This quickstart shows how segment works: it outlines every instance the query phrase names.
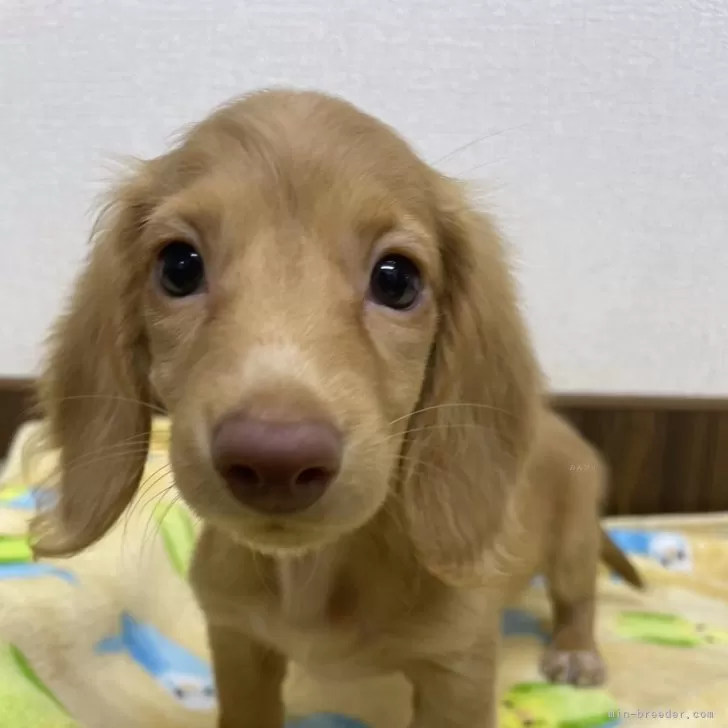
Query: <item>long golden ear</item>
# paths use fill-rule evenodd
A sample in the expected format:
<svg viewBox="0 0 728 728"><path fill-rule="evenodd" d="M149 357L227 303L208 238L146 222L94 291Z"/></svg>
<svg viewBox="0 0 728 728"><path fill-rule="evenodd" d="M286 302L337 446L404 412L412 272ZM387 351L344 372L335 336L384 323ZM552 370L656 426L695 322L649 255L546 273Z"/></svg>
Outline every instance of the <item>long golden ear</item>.
<svg viewBox="0 0 728 728"><path fill-rule="evenodd" d="M135 243L145 215L145 191L141 176L121 188L98 219L89 257L73 291L68 310L59 318L49 339L47 356L38 389L39 410L45 421L46 445L59 450L58 480L53 490L56 507L37 516L32 526L37 555L68 555L82 550L102 537L119 518L137 489L145 462L151 420L148 402L147 368L139 299L143 283L136 272Z"/></svg>
<svg viewBox="0 0 728 728"><path fill-rule="evenodd" d="M410 422L402 490L410 533L421 560L431 572L452 583L473 582L497 542L511 494L517 486L535 434L541 394L540 375L517 303L514 283L504 257L502 242L489 220L475 211L468 203L461 189L449 180L440 180L437 213L445 284L440 299L440 322L420 403Z"/></svg>

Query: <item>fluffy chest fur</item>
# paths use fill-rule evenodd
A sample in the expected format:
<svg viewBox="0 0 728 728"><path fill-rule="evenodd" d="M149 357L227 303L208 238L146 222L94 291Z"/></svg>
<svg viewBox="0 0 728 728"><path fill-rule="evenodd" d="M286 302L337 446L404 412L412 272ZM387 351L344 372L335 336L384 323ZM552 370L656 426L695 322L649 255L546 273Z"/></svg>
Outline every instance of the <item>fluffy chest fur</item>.
<svg viewBox="0 0 728 728"><path fill-rule="evenodd" d="M482 593L473 591L454 592L410 563L399 569L401 558L393 544L351 543L295 557L264 557L232 543L218 533L208 532L201 539L196 563L205 563L205 569L195 568L194 578L201 603L210 621L241 630L260 643L265 644L315 674L331 678L351 678L399 670L409 661L441 652L445 643L453 650L467 649L483 625Z"/></svg>

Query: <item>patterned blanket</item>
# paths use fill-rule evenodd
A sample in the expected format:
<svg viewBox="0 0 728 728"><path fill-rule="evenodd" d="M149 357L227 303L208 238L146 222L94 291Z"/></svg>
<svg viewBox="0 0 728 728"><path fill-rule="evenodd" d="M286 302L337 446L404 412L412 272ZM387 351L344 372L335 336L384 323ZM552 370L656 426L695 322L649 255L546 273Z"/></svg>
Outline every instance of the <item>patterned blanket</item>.
<svg viewBox="0 0 728 728"><path fill-rule="evenodd" d="M197 531L197 523L175 495L167 460L168 423L156 421L143 489L119 525L95 547L69 560L33 562L27 540L26 523L36 504L34 486L45 478L56 454L48 451L34 472L22 473L21 449L38 425L32 422L18 432L0 481L0 727L5 728L214 728L216 700L202 618L185 577ZM612 520L607 524L614 539L633 556L651 585L642 595L605 573L601 574L598 635L609 669L609 683L602 689L582 689L544 684L537 671L538 655L548 635L548 606L538 579L526 596L503 615L503 651L500 675L500 728L595 728L668 725L689 728L728 726L728 514L693 518ZM397 675L348 683L319 683L293 665L285 688L291 728L405 728L409 715L409 687Z"/></svg>

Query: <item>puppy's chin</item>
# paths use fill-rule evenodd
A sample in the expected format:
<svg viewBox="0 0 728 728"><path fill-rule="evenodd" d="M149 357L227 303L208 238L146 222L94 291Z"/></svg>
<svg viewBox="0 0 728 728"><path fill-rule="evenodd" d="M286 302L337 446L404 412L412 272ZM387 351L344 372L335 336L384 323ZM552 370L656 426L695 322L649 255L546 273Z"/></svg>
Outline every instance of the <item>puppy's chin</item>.
<svg viewBox="0 0 728 728"><path fill-rule="evenodd" d="M324 547L333 543L348 533L337 529L304 529L294 526L275 523L271 523L266 526L262 525L251 528L230 528L226 529L234 540L252 550L267 556L280 557L300 556L310 552L319 550Z"/></svg>
<svg viewBox="0 0 728 728"><path fill-rule="evenodd" d="M286 557L297 556L324 548L354 533L371 520L379 507L370 512L362 513L359 519L351 522L329 522L319 523L303 522L281 518L258 518L241 521L226 520L217 524L235 541L252 550L268 556Z"/></svg>

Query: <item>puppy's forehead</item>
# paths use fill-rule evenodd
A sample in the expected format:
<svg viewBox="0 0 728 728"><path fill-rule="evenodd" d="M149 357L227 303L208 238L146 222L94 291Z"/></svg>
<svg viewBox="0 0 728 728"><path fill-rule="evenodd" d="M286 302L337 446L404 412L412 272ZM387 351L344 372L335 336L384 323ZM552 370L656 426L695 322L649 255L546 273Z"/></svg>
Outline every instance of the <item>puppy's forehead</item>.
<svg viewBox="0 0 728 728"><path fill-rule="evenodd" d="M236 197L239 202L269 209L276 218L292 213L302 222L309 224L328 220L402 216L426 216L429 207L432 172L393 130L345 102L314 93L266 92L249 97L214 114L191 132L184 146L191 155L204 157L208 176L224 195Z"/></svg>
<svg viewBox="0 0 728 728"><path fill-rule="evenodd" d="M349 164L391 180L404 182L406 177L416 175L423 165L403 139L390 127L346 102L317 93L297 92L262 92L227 106L213 114L192 130L187 142L216 145L237 144L251 156L269 158L276 155L292 168L303 162L309 169L315 161L323 167Z"/></svg>

